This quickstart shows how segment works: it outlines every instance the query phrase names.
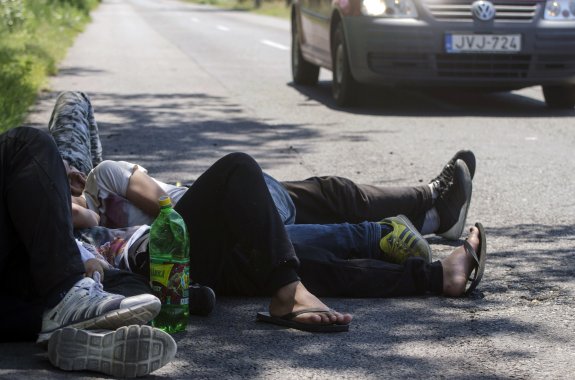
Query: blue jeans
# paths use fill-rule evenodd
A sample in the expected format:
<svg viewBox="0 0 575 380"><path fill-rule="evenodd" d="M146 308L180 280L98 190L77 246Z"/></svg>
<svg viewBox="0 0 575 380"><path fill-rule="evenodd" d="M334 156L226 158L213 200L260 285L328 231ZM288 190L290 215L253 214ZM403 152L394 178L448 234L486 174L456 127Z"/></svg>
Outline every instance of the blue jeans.
<svg viewBox="0 0 575 380"><path fill-rule="evenodd" d="M368 259L378 259L381 255L379 244L382 234L382 226L385 234L389 232L391 228L372 222L365 222L357 224L350 224L346 223L338 224L327 224L323 225L315 224L294 224L285 226L289 237L293 244L320 247L330 252L340 259L355 259L359 258Z"/></svg>
<svg viewBox="0 0 575 380"><path fill-rule="evenodd" d="M282 220L285 225L294 224L296 216L296 211L295 206L286 189L277 180L266 173L263 173L264 179L274 202Z"/></svg>
<svg viewBox="0 0 575 380"><path fill-rule="evenodd" d="M443 278L441 262L437 261L429 265L423 258L409 258L403 265L393 264L379 259L380 255L379 241L381 236L390 232L392 228L372 222L364 222L357 224L304 225L298 224L285 226L301 264L298 273L306 287L317 296L340 297L387 297L431 293L439 295L442 291Z"/></svg>

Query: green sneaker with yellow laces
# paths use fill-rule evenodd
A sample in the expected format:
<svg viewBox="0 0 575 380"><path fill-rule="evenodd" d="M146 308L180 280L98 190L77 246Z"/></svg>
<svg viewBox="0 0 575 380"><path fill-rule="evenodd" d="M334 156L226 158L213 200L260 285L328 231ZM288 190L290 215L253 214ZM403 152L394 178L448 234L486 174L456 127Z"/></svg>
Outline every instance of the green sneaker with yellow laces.
<svg viewBox="0 0 575 380"><path fill-rule="evenodd" d="M412 224L406 216L402 215L397 216L384 219L379 222L382 226L391 227L392 231L381 238L380 243L380 248L382 252L382 260L398 264L402 264L410 257L419 257L424 258L427 262L431 262L432 254L431 249L428 243Z"/></svg>

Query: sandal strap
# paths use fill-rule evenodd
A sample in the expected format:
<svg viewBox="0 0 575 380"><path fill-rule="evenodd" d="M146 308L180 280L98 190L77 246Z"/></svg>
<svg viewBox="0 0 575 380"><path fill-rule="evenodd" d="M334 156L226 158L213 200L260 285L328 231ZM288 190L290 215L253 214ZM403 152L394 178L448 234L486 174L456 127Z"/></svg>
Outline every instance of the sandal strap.
<svg viewBox="0 0 575 380"><path fill-rule="evenodd" d="M307 308L309 309L304 309L286 314L280 317L281 319L290 320L300 315L308 313L324 313L326 314L335 312L331 309L319 308Z"/></svg>
<svg viewBox="0 0 575 380"><path fill-rule="evenodd" d="M465 251L473 257L476 263L476 264L471 272L477 274L477 270L479 265L479 258L476 253L472 246L469 244L467 240L465 240L463 244ZM475 280L476 276L476 275L472 277L470 275L469 279L471 281Z"/></svg>

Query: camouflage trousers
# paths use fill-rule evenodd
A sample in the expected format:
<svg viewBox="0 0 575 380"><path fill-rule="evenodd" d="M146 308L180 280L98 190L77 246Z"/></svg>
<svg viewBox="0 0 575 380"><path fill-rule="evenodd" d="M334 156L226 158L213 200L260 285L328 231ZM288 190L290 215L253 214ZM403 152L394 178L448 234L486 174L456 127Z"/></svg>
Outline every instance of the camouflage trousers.
<svg viewBox="0 0 575 380"><path fill-rule="evenodd" d="M56 143L59 151L63 159L83 173L88 174L92 168L102 161L102 148L99 136L98 126L95 119L93 109L89 97L83 92L68 91L60 94L57 99L50 120L48 127L49 131Z"/></svg>

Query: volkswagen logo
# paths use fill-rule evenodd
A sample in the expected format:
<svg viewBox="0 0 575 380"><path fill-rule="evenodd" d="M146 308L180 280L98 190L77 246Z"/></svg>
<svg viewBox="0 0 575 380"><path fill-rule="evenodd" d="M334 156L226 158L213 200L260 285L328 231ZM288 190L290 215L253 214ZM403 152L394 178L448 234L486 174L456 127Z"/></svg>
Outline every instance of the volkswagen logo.
<svg viewBox="0 0 575 380"><path fill-rule="evenodd" d="M483 21L489 21L493 19L495 15L496 11L494 4L492 2L484 0L478 0L473 2L471 7L472 13L476 19Z"/></svg>

